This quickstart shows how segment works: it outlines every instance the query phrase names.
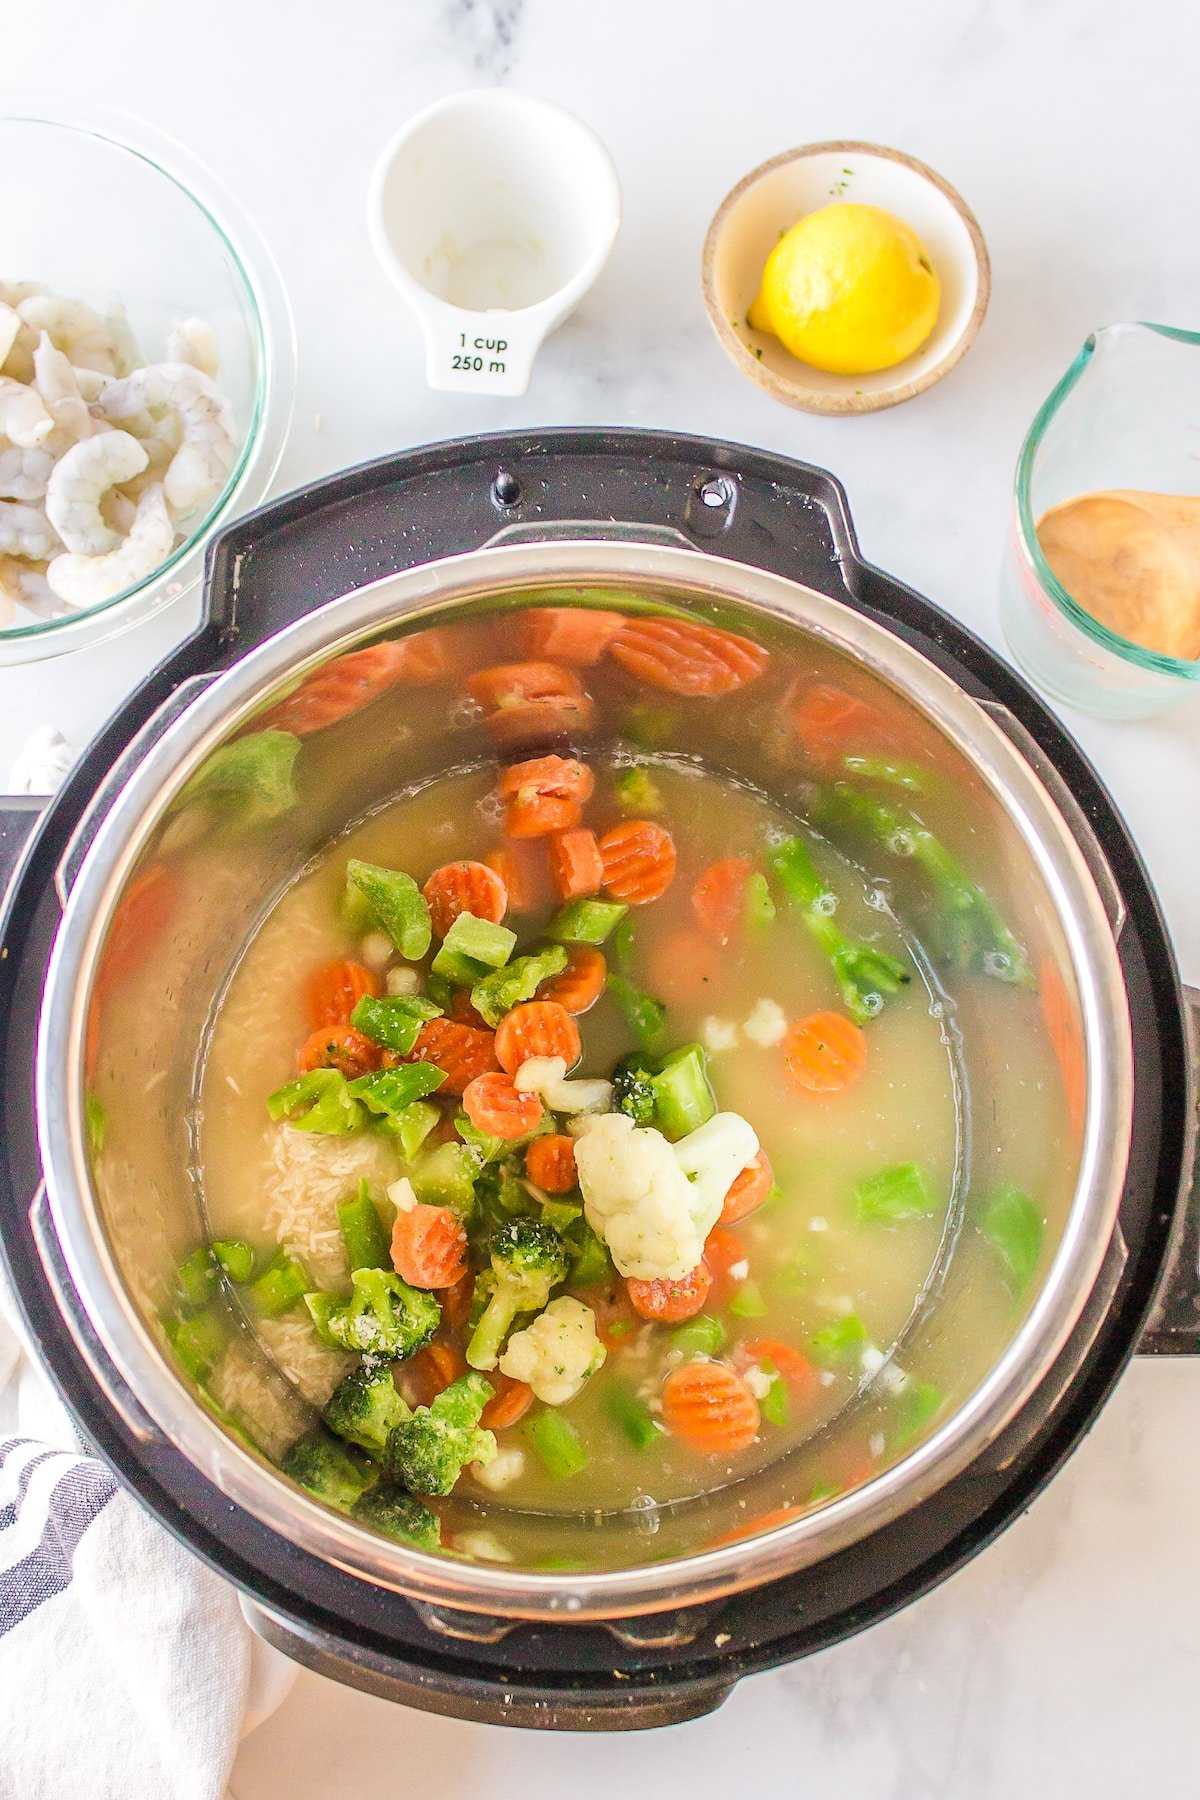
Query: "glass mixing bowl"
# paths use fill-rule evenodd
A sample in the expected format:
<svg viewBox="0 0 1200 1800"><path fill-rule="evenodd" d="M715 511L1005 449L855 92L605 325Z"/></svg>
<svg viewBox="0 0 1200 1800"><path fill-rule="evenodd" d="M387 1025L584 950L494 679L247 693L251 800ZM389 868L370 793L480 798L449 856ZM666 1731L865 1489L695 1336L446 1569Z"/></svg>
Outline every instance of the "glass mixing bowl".
<svg viewBox="0 0 1200 1800"><path fill-rule="evenodd" d="M296 350L290 308L272 256L255 227L208 171L177 143L135 120L89 108L71 109L0 96L0 166L20 172L5 192L2 280L37 282L57 294L83 300L102 314L119 304L147 362L165 361L167 336L175 320L199 315L215 328L221 356L217 384L232 402L237 434L236 456L223 490L184 528L187 534L150 578L92 607L43 618L19 609L15 622L0 631L0 666L45 659L110 638L179 599L199 582L207 542L230 516L260 503L276 471L292 413Z"/></svg>

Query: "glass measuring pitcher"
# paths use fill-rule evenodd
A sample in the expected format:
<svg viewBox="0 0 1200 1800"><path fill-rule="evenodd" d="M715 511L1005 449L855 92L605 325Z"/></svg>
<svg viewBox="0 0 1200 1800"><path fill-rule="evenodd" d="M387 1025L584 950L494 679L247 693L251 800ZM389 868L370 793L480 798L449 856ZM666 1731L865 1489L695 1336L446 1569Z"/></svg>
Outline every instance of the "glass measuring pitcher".
<svg viewBox="0 0 1200 1800"><path fill-rule="evenodd" d="M1200 334L1150 323L1125 323L1095 331L1033 419L1017 464L1013 516L1002 572L1000 611L1005 637L1017 663L1048 695L1103 717L1135 719L1166 709L1200 681L1200 659L1146 648L1092 615L1056 576L1037 533L1048 510L1084 496L1146 497L1161 507L1170 495L1196 500L1194 544L1200 538ZM1200 634L1200 554L1193 555L1186 538L1168 550L1174 589L1185 602L1190 593Z"/></svg>

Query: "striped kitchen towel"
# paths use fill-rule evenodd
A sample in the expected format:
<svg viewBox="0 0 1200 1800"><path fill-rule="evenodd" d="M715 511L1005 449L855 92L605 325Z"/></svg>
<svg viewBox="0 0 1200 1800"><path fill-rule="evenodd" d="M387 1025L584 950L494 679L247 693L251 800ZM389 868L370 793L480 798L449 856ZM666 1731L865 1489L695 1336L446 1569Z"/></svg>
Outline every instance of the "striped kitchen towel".
<svg viewBox="0 0 1200 1800"><path fill-rule="evenodd" d="M249 1637L234 1591L170 1538L114 1480L106 1466L84 1452L65 1412L38 1370L24 1354L4 1292L0 1295L0 1800L222 1800L243 1723L250 1656Z"/></svg>

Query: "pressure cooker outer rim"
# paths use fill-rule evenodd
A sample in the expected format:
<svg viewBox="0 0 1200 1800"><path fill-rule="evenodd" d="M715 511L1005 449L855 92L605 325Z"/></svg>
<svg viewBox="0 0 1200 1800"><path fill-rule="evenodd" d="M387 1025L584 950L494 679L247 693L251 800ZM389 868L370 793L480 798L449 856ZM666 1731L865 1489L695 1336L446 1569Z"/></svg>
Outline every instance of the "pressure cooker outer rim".
<svg viewBox="0 0 1200 1800"><path fill-rule="evenodd" d="M831 1622L820 1642L831 1642L893 1609L896 1604L933 1585L997 1533L1057 1467L1100 1405L1132 1349L1143 1313L1151 1302L1154 1275L1164 1247L1150 1240L1165 1234L1148 1231L1137 1262L1138 1279L1121 1308L1110 1317L1103 1335L1109 1343L1101 1373L1095 1368L1085 1372L1092 1379L1081 1383L1051 1434L1052 1444L1038 1459L1035 1474L1014 1483L980 1519L977 1529L950 1543L922 1569L918 1566L900 1583L901 1595L889 1590ZM982 687L1006 700L1056 759L1061 755L1073 766L1072 774L1092 789L1090 807L1103 829L1107 848L1128 851L1128 877L1140 893L1132 898L1130 928L1157 940L1146 965L1157 965L1161 972L1165 955L1169 988L1171 976L1169 948L1158 911L1139 860L1109 798L1079 751L1029 689L989 651L944 615L925 615L937 623L937 651L942 651L960 679L966 667ZM142 1462L136 1445L112 1443L112 1421L98 1408L90 1424L87 1418L89 1400L94 1407L97 1399L84 1375L85 1391L75 1396L75 1409L81 1413L91 1434L103 1441L104 1453L113 1460L124 1479L141 1490L143 1499L154 1503L152 1510L175 1515L166 1522L197 1550L202 1533L195 1504L194 1485L202 1479L184 1465L183 1491L193 1487L192 1501L167 1498L154 1466L164 1458L152 1452ZM897 618L888 601L912 624L912 608L926 605L911 590L858 559L843 569L849 588L864 609L895 630ZM216 658L212 634L200 634L137 692L126 718L138 723L154 709L154 690L167 691L177 676L210 665ZM43 828L43 840L33 851L22 888L33 882L35 865L53 868L56 841L62 846L74 822L67 816L71 806L81 810L87 764L49 813ZM272 1583L254 1575L247 1562L231 1550L225 1536L209 1533L202 1555L260 1593L268 1604L278 1604L284 1596L271 1593ZM762 1643L757 1652L738 1658L739 1666L747 1671L818 1646L815 1641L792 1648L784 1636ZM34 1330L44 1349L53 1353L71 1350L49 1316ZM116 722L106 729L99 744L120 743L121 726ZM788 1577L773 1585L780 1588L830 1566L820 1564L800 1576ZM1161 1009L1156 1021L1157 1038L1166 1030L1165 1009ZM1159 1145L1160 1159L1169 1147L1172 1134L1167 1134ZM903 1518L883 1530L892 1534L907 1523ZM230 1509L212 1490L217 1506L228 1516ZM21 1272L25 1277L38 1274L32 1265ZM550 1627L540 1629L578 1631L580 1627ZM8 1244L3 1245L5 1256L13 1268ZM28 1241L17 1247L28 1256ZM622 1662L632 1659L629 1651L622 1653ZM934 654L934 661L942 662L942 654ZM927 640L920 646L931 653ZM255 1528L269 1535L266 1527Z"/></svg>

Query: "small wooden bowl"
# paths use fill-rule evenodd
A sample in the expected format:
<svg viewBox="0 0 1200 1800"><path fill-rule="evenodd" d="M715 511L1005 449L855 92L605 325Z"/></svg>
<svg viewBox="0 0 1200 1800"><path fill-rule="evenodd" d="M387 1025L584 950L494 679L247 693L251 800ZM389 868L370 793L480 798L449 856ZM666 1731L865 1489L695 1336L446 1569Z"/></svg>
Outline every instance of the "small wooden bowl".
<svg viewBox="0 0 1200 1800"><path fill-rule="evenodd" d="M898 151L854 140L816 143L781 154L752 171L725 198L710 224L703 251L702 280L705 302L718 340L737 368L779 402L823 415L862 413L890 407L924 392L949 372L967 351L979 331L990 294L990 265L978 222L954 189L926 165ZM830 374L794 358L774 336L752 330L745 317L758 291L765 261L780 235L804 215L839 199L881 206L911 226L924 243L942 285L939 314L932 335L918 351L891 369L860 375Z"/></svg>

